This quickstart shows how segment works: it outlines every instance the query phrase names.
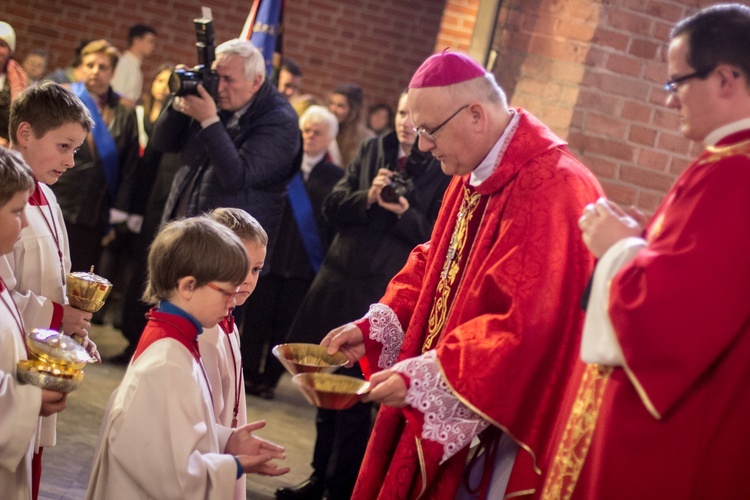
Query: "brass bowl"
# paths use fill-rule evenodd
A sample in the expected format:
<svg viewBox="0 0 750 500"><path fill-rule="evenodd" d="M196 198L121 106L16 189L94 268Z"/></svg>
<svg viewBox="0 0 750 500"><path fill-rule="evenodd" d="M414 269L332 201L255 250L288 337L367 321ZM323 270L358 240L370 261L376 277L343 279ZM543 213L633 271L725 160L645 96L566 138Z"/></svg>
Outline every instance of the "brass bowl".
<svg viewBox="0 0 750 500"><path fill-rule="evenodd" d="M327 373L302 373L295 375L292 379L298 386L308 401L316 407L325 409L340 410L349 408L359 401L365 393L369 391L370 386L369 382L353 377Z"/></svg>
<svg viewBox="0 0 750 500"><path fill-rule="evenodd" d="M345 365L349 361L345 354L339 352L333 355L327 354L327 347L315 344L294 343L276 345L271 351L275 355L290 374L295 375L302 373L330 373Z"/></svg>
<svg viewBox="0 0 750 500"><path fill-rule="evenodd" d="M93 266L90 273L78 272L68 274L66 280L68 300L71 306L84 311L94 313L101 309L112 288L112 283L104 278L93 273Z"/></svg>
<svg viewBox="0 0 750 500"><path fill-rule="evenodd" d="M70 368L55 364L47 363L42 360L34 360L28 359L19 361L17 365L17 378L23 383L27 383L41 388L63 393L71 392L77 389L81 385L84 373L83 370Z"/></svg>

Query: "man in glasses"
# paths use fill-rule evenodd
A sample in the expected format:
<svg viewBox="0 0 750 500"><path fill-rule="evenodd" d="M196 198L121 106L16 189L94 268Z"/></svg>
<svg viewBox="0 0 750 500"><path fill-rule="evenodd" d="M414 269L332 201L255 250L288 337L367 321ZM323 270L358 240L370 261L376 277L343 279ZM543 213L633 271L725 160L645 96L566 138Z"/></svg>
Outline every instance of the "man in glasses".
<svg viewBox="0 0 750 500"><path fill-rule="evenodd" d="M702 153L678 179L650 221L644 224L604 198L586 209L580 221L584 241L598 259L582 342L581 359L566 395L572 409L561 413L559 443L555 444L555 461L545 485L544 498L750 498L750 483L745 479L750 447L750 394L746 388L750 373L750 238L750 41L750 7L726 4L709 7L678 23L672 32L668 55L667 106L679 112L683 136L706 145Z"/></svg>
<svg viewBox="0 0 750 500"><path fill-rule="evenodd" d="M594 265L575 225L583 207L602 193L592 174L566 150L565 143L527 111L510 108L493 75L466 56L448 51L429 57L416 72L409 85L408 104L420 148L440 161L443 172L453 176L429 243L415 247L402 271L392 280L383 297L362 320L332 330L323 342L372 368L370 399L382 404L352 498L467 498L472 494L491 499L539 486L539 468L576 354L584 316L577 304Z"/></svg>

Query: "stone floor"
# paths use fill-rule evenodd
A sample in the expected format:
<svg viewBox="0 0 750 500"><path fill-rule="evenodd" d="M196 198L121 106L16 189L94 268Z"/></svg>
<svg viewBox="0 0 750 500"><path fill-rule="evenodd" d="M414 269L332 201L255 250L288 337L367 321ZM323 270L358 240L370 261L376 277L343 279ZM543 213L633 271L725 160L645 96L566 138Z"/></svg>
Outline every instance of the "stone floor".
<svg viewBox="0 0 750 500"><path fill-rule="evenodd" d="M85 370L85 378L81 387L69 396L67 409L58 416L58 445L44 450L44 461L40 498L44 500L60 499L71 500L84 498L91 470L94 449L103 413L110 395L124 374L124 367L104 363L100 365L90 365ZM248 396L248 417L250 421L265 419L267 427L259 431L258 435L286 447L287 457L284 463L292 469L288 475L273 478L248 475L247 499L265 500L274 498L273 492L279 487L300 482L311 474L310 464L315 436L314 418L315 410L305 399L292 383L290 377L285 375L282 379L276 393L276 398L270 401ZM91 336L97 343L103 356L112 357L124 349L126 342L119 331L106 326L92 328Z"/></svg>

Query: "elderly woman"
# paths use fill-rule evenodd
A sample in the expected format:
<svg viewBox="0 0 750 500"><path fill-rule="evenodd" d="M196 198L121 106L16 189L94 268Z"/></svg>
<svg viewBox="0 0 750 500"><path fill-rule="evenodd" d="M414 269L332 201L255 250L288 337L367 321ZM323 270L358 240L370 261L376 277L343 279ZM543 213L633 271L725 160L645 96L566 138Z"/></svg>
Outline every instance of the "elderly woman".
<svg viewBox="0 0 750 500"><path fill-rule="evenodd" d="M329 161L328 146L338 133L338 122L335 116L324 107L313 104L300 117L304 154L300 172L290 184L288 198L282 220L280 233L286 236L279 239L270 261L265 264L270 268L268 275L261 276L255 291L248 301L251 313L246 316L244 322L244 339L242 345L246 386L246 392L271 400L274 396L274 390L283 371L282 365L268 352L277 344L283 343L293 319L318 269L333 236L333 230L322 214L323 201L343 174L343 170Z"/></svg>
<svg viewBox="0 0 750 500"><path fill-rule="evenodd" d="M84 80L69 85L87 107L95 123L95 127L81 146L75 158L75 167L67 172L52 188L56 195L64 216L69 238L73 271L81 271L97 264L102 250L102 240L110 224L124 223L127 219L133 191L133 173L137 165L139 149L136 117L133 109L121 104L119 95L109 86L118 60L118 51L107 40L95 40L86 45L81 51Z"/></svg>

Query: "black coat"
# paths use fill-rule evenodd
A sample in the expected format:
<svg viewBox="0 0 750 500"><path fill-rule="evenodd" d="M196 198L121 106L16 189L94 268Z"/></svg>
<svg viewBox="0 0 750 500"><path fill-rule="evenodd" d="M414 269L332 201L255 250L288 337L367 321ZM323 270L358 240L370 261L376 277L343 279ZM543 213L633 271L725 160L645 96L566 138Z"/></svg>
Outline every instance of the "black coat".
<svg viewBox="0 0 750 500"><path fill-rule="evenodd" d="M442 172L439 162L414 147L407 161L406 169L413 182L413 190L406 196L411 207L400 218L376 204L367 207L368 191L380 168L396 169L399 145L395 131L382 138L373 139L364 143L355 159L326 201L324 212L337 232L320 270L309 290L289 335L289 340L318 343L330 329L359 318L366 313L370 305L381 297L389 281L404 265L410 252L416 245L428 241L446 189L451 178Z"/></svg>
<svg viewBox="0 0 750 500"><path fill-rule="evenodd" d="M228 130L224 124L231 114L223 111L219 114L222 123L215 123L204 129L199 124L185 115L172 109L171 102L156 122L152 142L156 149L165 152L182 151L183 166L175 177L164 211L164 220L172 219L178 202L186 189L191 189L185 216L198 215L219 207L230 207L244 209L258 220L269 235L269 256L277 236L289 181L298 170L302 155L301 140L297 114L284 97L266 80L254 96L250 106L240 119L238 126Z"/></svg>

